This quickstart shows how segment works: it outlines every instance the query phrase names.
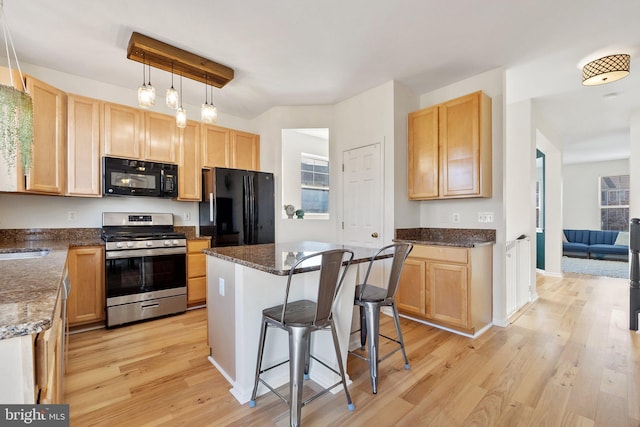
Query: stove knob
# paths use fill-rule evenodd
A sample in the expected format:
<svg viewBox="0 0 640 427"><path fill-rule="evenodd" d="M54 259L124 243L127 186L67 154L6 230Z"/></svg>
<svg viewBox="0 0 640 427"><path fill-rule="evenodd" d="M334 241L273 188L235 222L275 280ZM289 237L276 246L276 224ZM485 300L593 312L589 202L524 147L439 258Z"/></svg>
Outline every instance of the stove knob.
<svg viewBox="0 0 640 427"><path fill-rule="evenodd" d="M146 246L150 247L151 246L153 245L153 242L151 241L146 241Z"/></svg>
<svg viewBox="0 0 640 427"><path fill-rule="evenodd" d="M178 245L179 244L178 240L173 240L172 243L174 245Z"/></svg>
<svg viewBox="0 0 640 427"><path fill-rule="evenodd" d="M164 242L164 246L168 246L172 243L168 240L165 240Z"/></svg>
<svg viewBox="0 0 640 427"><path fill-rule="evenodd" d="M134 246L134 243L132 242L127 242L126 245L129 249L130 248Z"/></svg>
<svg viewBox="0 0 640 427"><path fill-rule="evenodd" d="M117 248L122 248L123 246L122 242L117 242L116 245Z"/></svg>

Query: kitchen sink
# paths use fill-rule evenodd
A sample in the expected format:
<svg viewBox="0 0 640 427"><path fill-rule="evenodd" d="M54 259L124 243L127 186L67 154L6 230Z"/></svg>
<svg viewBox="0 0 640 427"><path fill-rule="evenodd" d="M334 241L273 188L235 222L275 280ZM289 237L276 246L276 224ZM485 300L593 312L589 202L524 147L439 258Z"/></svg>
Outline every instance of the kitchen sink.
<svg viewBox="0 0 640 427"><path fill-rule="evenodd" d="M0 249L0 260L10 260L32 258L43 257L49 254L51 250L50 248L10 248L8 249Z"/></svg>

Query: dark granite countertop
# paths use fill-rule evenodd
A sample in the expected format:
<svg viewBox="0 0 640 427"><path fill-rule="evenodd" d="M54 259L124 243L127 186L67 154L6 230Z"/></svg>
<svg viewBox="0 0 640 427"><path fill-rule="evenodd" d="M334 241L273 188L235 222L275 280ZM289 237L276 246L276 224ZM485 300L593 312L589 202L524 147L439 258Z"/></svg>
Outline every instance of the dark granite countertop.
<svg viewBox="0 0 640 427"><path fill-rule="evenodd" d="M354 253L352 264L367 262L374 256L378 249L311 241L239 246L218 247L202 250L205 254L272 274L281 276L288 275L291 267L298 259L316 252L333 249L351 249ZM320 267L317 263L303 268L296 269L295 273L299 273L316 270ZM384 254L376 259L389 258L392 254Z"/></svg>
<svg viewBox="0 0 640 427"><path fill-rule="evenodd" d="M18 259L0 260L0 339L5 339L37 333L47 329L51 326L58 293L61 285L69 247L78 246L95 246L105 244L96 236L88 235L62 236L68 238L63 240L14 240L15 234L10 231L4 234L0 229L0 253L12 252L18 250L41 248L51 249L48 254L41 257Z"/></svg>
<svg viewBox="0 0 640 427"><path fill-rule="evenodd" d="M444 228L407 228L405 229L396 229L396 234L395 241L409 242L415 244L458 247L469 248L486 245L491 245L496 243L495 230L489 229L466 229Z"/></svg>

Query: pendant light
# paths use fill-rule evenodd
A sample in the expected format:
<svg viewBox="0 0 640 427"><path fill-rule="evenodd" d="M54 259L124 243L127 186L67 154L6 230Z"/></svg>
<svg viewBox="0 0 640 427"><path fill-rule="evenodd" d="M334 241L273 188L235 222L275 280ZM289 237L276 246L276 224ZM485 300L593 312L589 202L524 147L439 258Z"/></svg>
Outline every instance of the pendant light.
<svg viewBox="0 0 640 427"><path fill-rule="evenodd" d="M180 105L177 109L176 114L176 124L178 128L185 128L186 126L187 118L186 111L182 106L182 74L180 77L180 90L179 94L180 100Z"/></svg>
<svg viewBox="0 0 640 427"><path fill-rule="evenodd" d="M210 104L212 112L211 111L212 119L212 123L216 123L217 122L218 114L217 108L214 103L213 100L213 86L210 86L211 92L211 104Z"/></svg>
<svg viewBox="0 0 640 427"><path fill-rule="evenodd" d="M202 122L212 124L210 123L215 123L215 114L214 107L208 103L208 77L209 76L205 75L205 102L201 106L201 118Z"/></svg>
<svg viewBox="0 0 640 427"><path fill-rule="evenodd" d="M171 82L171 86L166 92L166 106L172 109L177 109L179 100L178 98L178 94L177 90L174 89L173 85L174 71L173 67L174 65L172 61Z"/></svg>
<svg viewBox="0 0 640 427"><path fill-rule="evenodd" d="M138 89L138 102L141 107L149 107L155 105L155 88L151 85L150 78L150 65L149 68L149 79L148 84L145 84L145 66L144 55L143 57L143 81L142 85Z"/></svg>

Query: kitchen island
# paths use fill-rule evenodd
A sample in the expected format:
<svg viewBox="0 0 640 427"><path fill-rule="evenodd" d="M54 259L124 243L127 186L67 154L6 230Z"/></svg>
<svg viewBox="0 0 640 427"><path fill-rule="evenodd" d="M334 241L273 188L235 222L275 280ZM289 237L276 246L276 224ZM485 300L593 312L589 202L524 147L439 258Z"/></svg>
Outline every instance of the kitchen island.
<svg viewBox="0 0 640 427"><path fill-rule="evenodd" d="M333 249L351 249L354 253L354 257L334 306L334 318L346 372L347 353L354 309L353 302L359 263L367 263L378 250L369 248L317 242L304 241L298 242L214 248L202 251L207 254L207 286L208 342L210 349L210 360L232 385L231 392L240 403L247 403L251 396L254 379L262 310L283 303L289 269L298 259L316 252ZM315 300L317 290L319 265L311 265L295 271L290 293L290 301L305 298ZM286 332L271 328L267 337L263 366L269 366L288 359L288 338ZM330 331L313 334L311 352L330 366L337 366ZM325 388L336 382L336 377L326 369L316 367L311 361L310 378ZM275 387L289 382L289 367L285 364L266 373L264 378ZM262 386L257 393L262 394L266 389Z"/></svg>

